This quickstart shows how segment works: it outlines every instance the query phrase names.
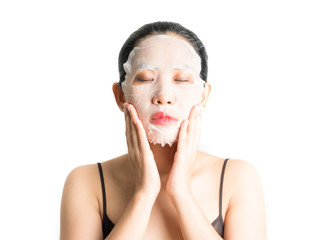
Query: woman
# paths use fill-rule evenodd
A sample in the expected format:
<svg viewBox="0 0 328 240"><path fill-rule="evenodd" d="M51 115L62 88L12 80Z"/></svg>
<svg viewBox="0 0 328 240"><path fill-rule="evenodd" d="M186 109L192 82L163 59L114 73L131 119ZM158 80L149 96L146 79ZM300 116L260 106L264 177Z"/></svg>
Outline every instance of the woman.
<svg viewBox="0 0 328 240"><path fill-rule="evenodd" d="M113 90L117 104L125 116L126 134L128 153L106 162L76 168L69 175L64 186L61 211L61 239L124 239L197 239L266 240L264 207L261 184L254 168L244 161L219 158L197 150L200 133L201 115L209 96L211 87L207 80L207 54L202 43L194 33L178 24L170 22L157 22L145 25L131 35L122 47L119 57L120 82L113 85Z"/></svg>

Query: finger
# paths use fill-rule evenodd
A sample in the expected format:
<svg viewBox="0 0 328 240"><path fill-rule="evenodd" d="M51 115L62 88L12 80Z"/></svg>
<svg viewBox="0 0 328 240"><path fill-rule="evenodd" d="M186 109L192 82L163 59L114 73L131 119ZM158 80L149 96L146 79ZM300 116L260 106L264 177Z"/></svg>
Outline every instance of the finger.
<svg viewBox="0 0 328 240"><path fill-rule="evenodd" d="M133 121L136 129L137 135L137 139L140 152L143 156L145 156L151 151L148 140L146 134L146 133L142 124L140 120L138 119L136 119Z"/></svg>
<svg viewBox="0 0 328 240"><path fill-rule="evenodd" d="M130 134L132 143L135 148L137 148L139 144L138 143L138 133L135 123L136 120L135 113L133 113L133 106L131 105L129 105L128 108L131 118L131 132Z"/></svg>
<svg viewBox="0 0 328 240"><path fill-rule="evenodd" d="M200 104L194 106L190 114L190 119L189 119L191 123L188 129L188 132L193 132L194 134L197 130L199 126L200 128L199 121L201 119L197 119L198 117L200 118L202 113L203 107L203 106L200 102Z"/></svg>
<svg viewBox="0 0 328 240"><path fill-rule="evenodd" d="M191 109L191 111L190 111L188 119L191 120L189 119L193 118L196 113L197 107L197 105L194 105Z"/></svg>
<svg viewBox="0 0 328 240"><path fill-rule="evenodd" d="M136 108L132 105L130 103L129 108L129 110L131 115L132 121L135 128L136 134L134 135L134 139L133 141L137 144L138 144L140 152L144 155L148 153L150 150L150 148L146 134L146 133L142 124L138 116Z"/></svg>
<svg viewBox="0 0 328 240"><path fill-rule="evenodd" d="M195 121L196 121L195 111L192 112L194 113L192 113L190 118L188 120L189 122L187 130L188 133L194 133L195 131L196 125L195 127L196 123Z"/></svg>
<svg viewBox="0 0 328 240"><path fill-rule="evenodd" d="M131 130L131 119L127 108L127 104L124 104L124 108L125 120L126 130L125 134L126 132L126 137L128 148L131 147L132 147Z"/></svg>
<svg viewBox="0 0 328 240"><path fill-rule="evenodd" d="M134 119L139 119L139 118L136 108L131 104L130 103L128 107L132 121L136 120Z"/></svg>
<svg viewBox="0 0 328 240"><path fill-rule="evenodd" d="M193 120L194 120L193 123L192 129L193 128L191 131L193 132L194 136L194 144L198 144L200 138L201 128L201 118L203 106L202 104L197 104L195 110Z"/></svg>
<svg viewBox="0 0 328 240"><path fill-rule="evenodd" d="M194 105L191 110L189 116L188 120L189 120L188 128L187 132L192 132L194 129L195 125L194 120L197 115L198 111L198 105Z"/></svg>
<svg viewBox="0 0 328 240"><path fill-rule="evenodd" d="M187 136L187 131L189 123L189 120L184 120L181 125L179 132L178 139L178 144L177 148L178 152L181 151L185 143L185 140Z"/></svg>

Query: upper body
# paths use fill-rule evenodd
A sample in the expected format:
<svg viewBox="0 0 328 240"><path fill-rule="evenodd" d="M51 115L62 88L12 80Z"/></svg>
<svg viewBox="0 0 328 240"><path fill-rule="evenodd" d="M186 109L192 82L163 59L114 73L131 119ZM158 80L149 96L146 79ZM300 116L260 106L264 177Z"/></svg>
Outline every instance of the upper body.
<svg viewBox="0 0 328 240"><path fill-rule="evenodd" d="M225 170L222 209L224 224L224 239L238 240L243 239L266 239L264 208L263 198L260 181L255 169L248 163L242 160L230 159ZM98 168L95 164L75 168L69 175L66 181L63 196L61 226L61 239L99 239L103 239L102 226L103 212L102 192ZM209 224L213 222L218 216L220 175L224 159L199 152L199 161L194 171L192 183L192 194L194 198ZM126 154L115 159L102 163L107 196L107 214L116 226L134 195L134 184ZM175 239L183 239L176 211L164 187L163 186L153 206L143 240L152 239L164 240ZM195 222L196 226L199 219L190 219L190 222Z"/></svg>
<svg viewBox="0 0 328 240"><path fill-rule="evenodd" d="M69 174L64 187L61 211L61 239L146 239L200 239L261 240L266 238L263 194L259 178L253 167L245 161L232 159L225 165L224 159L201 152L197 150L200 135L201 117L212 86L206 82L207 60L205 49L199 39L193 33L177 24L170 24L158 22L135 31L123 46L119 57L121 78L119 83L113 84L113 90L118 107L124 112L128 153L119 157L102 163L101 173L96 164L76 168ZM102 227L103 220L107 215L115 225L108 235L103 236ZM224 234L216 231L211 223L218 218L219 211L224 223ZM221 177L222 167L226 166L224 181ZM219 209L219 196L221 192L222 196L222 209ZM102 194L106 185L106 195ZM103 180L103 189L99 179ZM107 207L104 213L104 203Z"/></svg>

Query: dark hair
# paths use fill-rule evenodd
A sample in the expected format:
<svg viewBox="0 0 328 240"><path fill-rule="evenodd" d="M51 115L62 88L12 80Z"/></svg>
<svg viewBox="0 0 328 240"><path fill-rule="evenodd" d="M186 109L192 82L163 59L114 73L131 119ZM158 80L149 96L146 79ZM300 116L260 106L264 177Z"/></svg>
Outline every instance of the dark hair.
<svg viewBox="0 0 328 240"><path fill-rule="evenodd" d="M207 61L207 54L205 48L203 44L196 34L177 23L171 22L162 22L158 22L150 23L143 26L131 34L125 42L122 47L119 54L118 64L119 69L120 79L119 83L121 84L125 79L126 72L123 67L123 65L128 59L130 53L137 44L139 40L147 36L156 34L165 33L171 32L179 35L185 38L194 48L197 53L201 59L201 69L200 76L206 83L207 79L208 66Z"/></svg>

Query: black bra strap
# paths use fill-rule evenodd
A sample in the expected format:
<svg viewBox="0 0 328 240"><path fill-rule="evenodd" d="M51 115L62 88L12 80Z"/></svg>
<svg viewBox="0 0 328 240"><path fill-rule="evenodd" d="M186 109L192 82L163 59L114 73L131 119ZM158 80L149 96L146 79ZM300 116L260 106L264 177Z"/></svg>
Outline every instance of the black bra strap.
<svg viewBox="0 0 328 240"><path fill-rule="evenodd" d="M103 204L103 215L104 217L107 213L106 208L106 196L105 185L104 181L103 172L102 168L101 163L97 163L99 171L101 183L102 188Z"/></svg>
<svg viewBox="0 0 328 240"><path fill-rule="evenodd" d="M223 184L224 176L226 165L229 159L228 157L227 159L225 159L222 169L221 175L220 186L219 202L219 217L222 218L222 202L223 188Z"/></svg>

